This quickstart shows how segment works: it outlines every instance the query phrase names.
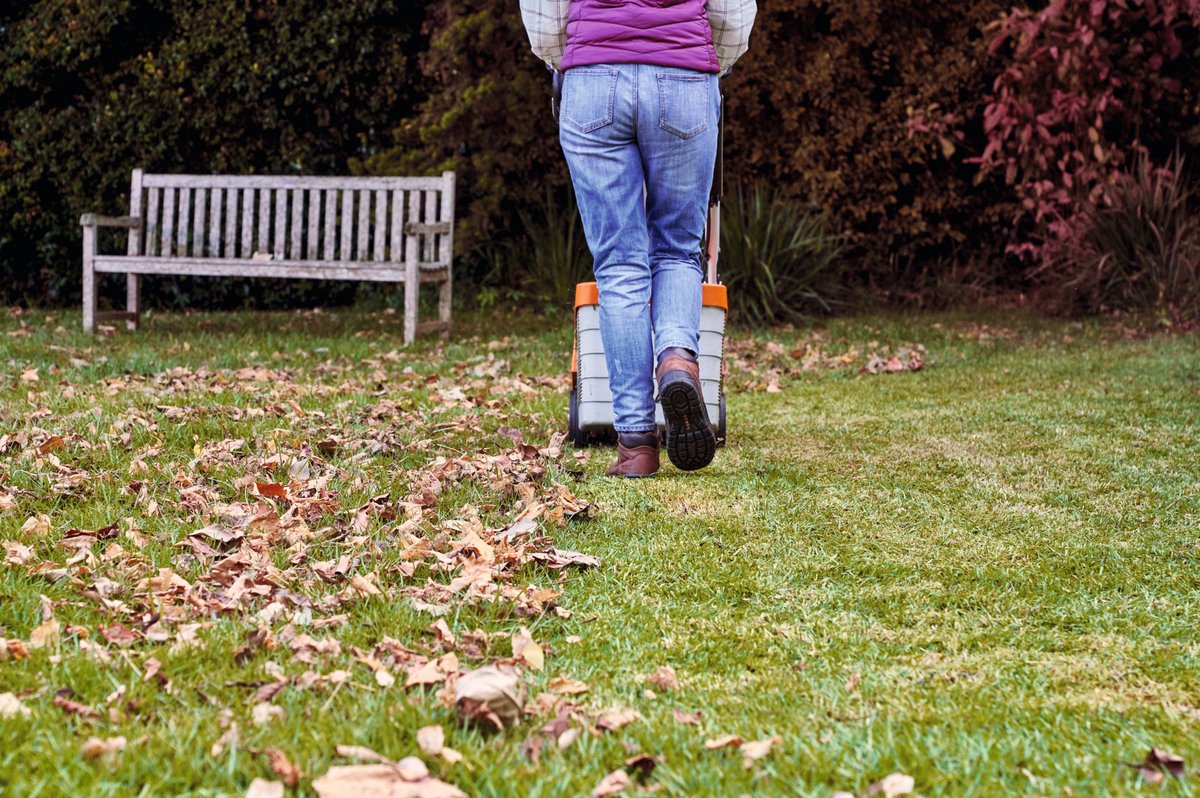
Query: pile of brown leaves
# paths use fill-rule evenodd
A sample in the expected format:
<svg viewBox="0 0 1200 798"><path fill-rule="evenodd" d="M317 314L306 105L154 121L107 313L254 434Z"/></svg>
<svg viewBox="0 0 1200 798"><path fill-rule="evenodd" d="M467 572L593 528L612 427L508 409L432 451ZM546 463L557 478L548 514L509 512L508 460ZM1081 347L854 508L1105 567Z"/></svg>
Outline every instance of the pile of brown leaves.
<svg viewBox="0 0 1200 798"><path fill-rule="evenodd" d="M481 432L488 417L528 426L508 414L506 397L566 387L566 378L532 379L512 374L507 362L492 355L449 379L396 370L398 355L363 364L327 363L298 371L261 367L227 370L173 368L155 375L129 374L88 385L74 385L37 368L22 375L31 407L23 427L0 435L0 512L13 514L46 497L61 496L78 505L120 490L137 511L94 528L79 529L46 514L29 513L14 539L0 541L5 566L45 585L39 624L23 635L0 639L0 659L25 659L38 649L130 664L164 691L174 690L173 677L150 649L177 652L205 644L205 633L219 618L244 623L246 632L232 658L241 666L264 652L280 652L308 669L288 676L273 658L265 664L272 680L225 687L250 687L248 722L267 725L284 714L277 698L287 689L336 691L365 675L380 689L428 690L468 720L500 731L528 716L522 671L544 668L546 650L523 627L508 656L497 656L491 634L482 629L452 630L446 619L464 605L495 604L505 617L568 616L557 583L564 568L600 566L597 558L556 547L552 532L595 511L559 480L578 474L559 434L542 446L529 445L515 428L501 428L502 444L464 453L448 443L452 436ZM318 794L462 795L457 789L432 777L418 759L393 762L375 754L369 765L338 767L313 783ZM339 637L356 602L405 603L430 617L428 633L415 640L381 639L372 647L344 646ZM197 440L186 459L165 459L163 436L176 425L196 420L276 420L279 427L259 437ZM52 701L62 712L97 723L120 722L128 710L122 689L103 708L80 703L66 687ZM376 394L379 400L344 417L302 403L358 391ZM90 396L119 400L114 411L55 414L55 401ZM133 742L95 737L81 751L88 760L116 757ZM462 758L431 728L423 731L422 751L452 763ZM214 758L235 746L240 734L235 714L227 711L223 735L211 746ZM0 717L27 715L31 694L0 694ZM375 462L390 455L421 464L381 480ZM292 787L301 776L281 752L270 749L271 767ZM346 506L344 493L363 494L382 482L407 488ZM104 620L83 626L71 618L86 605ZM36 488L16 489L5 476L18 469ZM275 795L278 783L257 781L251 794ZM461 506L447 495L476 497Z"/></svg>
<svg viewBox="0 0 1200 798"><path fill-rule="evenodd" d="M891 349L872 341L864 350L851 346L840 352L832 350L825 334L815 333L790 347L774 341L763 341L753 338L733 338L726 341L726 367L731 386L738 390L773 393L780 392L788 381L806 374L853 368L860 374L885 374L923 370L927 364L928 356L924 346L918 343L903 344Z"/></svg>

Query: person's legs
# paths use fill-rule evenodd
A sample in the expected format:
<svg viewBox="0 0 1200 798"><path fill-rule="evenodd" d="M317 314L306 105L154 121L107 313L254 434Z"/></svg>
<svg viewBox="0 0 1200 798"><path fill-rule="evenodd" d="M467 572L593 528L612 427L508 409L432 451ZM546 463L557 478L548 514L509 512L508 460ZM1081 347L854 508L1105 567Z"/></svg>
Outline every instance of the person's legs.
<svg viewBox="0 0 1200 798"><path fill-rule="evenodd" d="M702 297L701 243L706 223L718 134L719 92L717 76L678 69L650 67L641 70L639 84L638 136L647 182L647 210L652 278L652 320L659 392L666 425L666 449L670 460L683 471L707 467L715 455L716 442L703 397L697 360Z"/></svg>
<svg viewBox="0 0 1200 798"><path fill-rule="evenodd" d="M652 321L655 354L661 359L669 348L679 348L697 354L703 279L701 244L705 229L716 154L720 98L717 76L687 70L658 67L642 67L639 74L638 138L647 182L647 217L652 277Z"/></svg>
<svg viewBox="0 0 1200 798"><path fill-rule="evenodd" d="M599 286L601 331L612 393L617 433L647 433L656 430L653 398L650 305L652 283L643 185L645 178L636 135L637 68L631 65L604 65L573 68L565 73L561 111L560 139L570 171L588 243L595 260L595 275Z"/></svg>

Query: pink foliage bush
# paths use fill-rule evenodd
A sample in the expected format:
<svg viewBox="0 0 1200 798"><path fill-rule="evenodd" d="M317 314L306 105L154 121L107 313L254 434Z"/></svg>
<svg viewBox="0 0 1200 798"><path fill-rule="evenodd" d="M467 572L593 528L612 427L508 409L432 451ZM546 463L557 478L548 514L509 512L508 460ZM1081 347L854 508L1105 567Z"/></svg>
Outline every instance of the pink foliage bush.
<svg viewBox="0 0 1200 798"><path fill-rule="evenodd" d="M1085 208L1102 206L1138 157L1171 150L1190 125L1196 125L1198 76L1196 53L1200 23L1200 0L1054 0L1042 11L1014 10L996 22L991 52L1005 60L982 115L986 147L978 158L969 159L981 167L981 178L1001 174L1019 197L1013 222L1018 237L1009 250L1044 263L1054 262L1055 247L1079 235ZM929 131L944 138L945 130Z"/></svg>

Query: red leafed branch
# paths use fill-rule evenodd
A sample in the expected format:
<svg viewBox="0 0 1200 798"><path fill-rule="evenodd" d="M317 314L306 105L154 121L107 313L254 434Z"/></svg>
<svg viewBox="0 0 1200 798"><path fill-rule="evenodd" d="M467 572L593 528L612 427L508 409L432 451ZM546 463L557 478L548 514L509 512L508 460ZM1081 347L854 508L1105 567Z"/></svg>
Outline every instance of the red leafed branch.
<svg viewBox="0 0 1200 798"><path fill-rule="evenodd" d="M1175 112L1186 103L1184 79L1197 67L1191 57L1200 24L1200 0L1054 0L1041 11L1014 10L995 23L991 53L1004 61L984 110L985 150L971 161L980 165L983 176L1002 175L1020 197L1015 227L1025 233L1012 249L1035 258L1046 255L1046 249L1070 235L1080 207L1102 202L1136 154L1145 151L1147 137L1163 138L1157 122L1184 115Z"/></svg>

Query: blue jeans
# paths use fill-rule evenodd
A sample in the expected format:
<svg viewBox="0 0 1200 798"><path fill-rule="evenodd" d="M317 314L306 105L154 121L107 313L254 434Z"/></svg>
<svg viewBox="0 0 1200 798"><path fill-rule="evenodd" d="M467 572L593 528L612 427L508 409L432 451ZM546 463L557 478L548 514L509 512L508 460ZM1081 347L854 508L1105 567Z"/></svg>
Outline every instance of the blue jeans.
<svg viewBox="0 0 1200 798"><path fill-rule="evenodd" d="M570 170L599 289L601 325L617 432L647 432L655 429L653 373L655 357L668 347L681 347L697 353L702 296L701 240L704 233L716 151L720 100L717 76L684 69L633 64L574 67L565 73L560 118L560 139Z"/></svg>

